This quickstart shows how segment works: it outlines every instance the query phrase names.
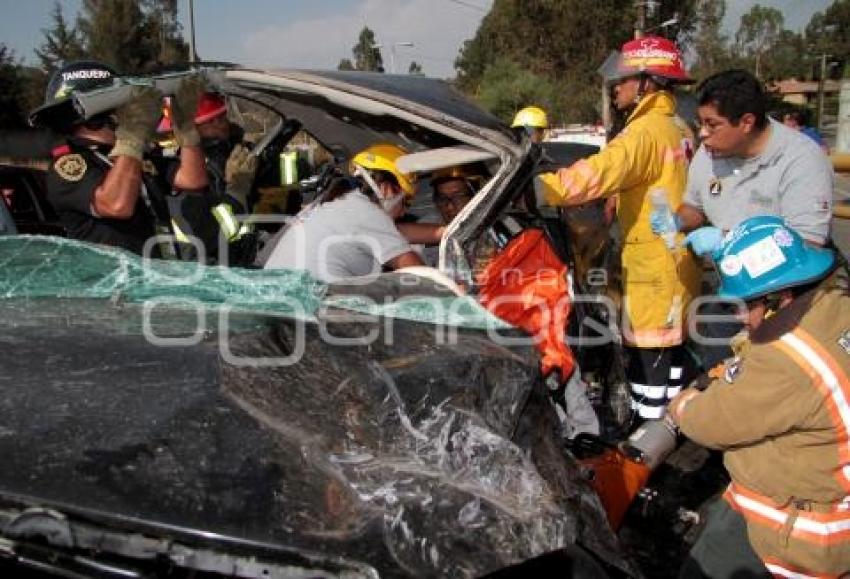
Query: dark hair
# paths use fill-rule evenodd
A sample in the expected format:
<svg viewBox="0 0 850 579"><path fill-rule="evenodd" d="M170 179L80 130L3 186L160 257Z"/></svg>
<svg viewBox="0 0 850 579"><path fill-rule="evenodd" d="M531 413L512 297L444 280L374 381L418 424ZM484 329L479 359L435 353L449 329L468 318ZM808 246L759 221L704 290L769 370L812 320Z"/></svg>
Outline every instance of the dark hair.
<svg viewBox="0 0 850 579"><path fill-rule="evenodd" d="M379 199L370 186L362 178L342 174L340 171L329 180L327 185L320 194L320 204L331 202L337 200L345 194L354 189L358 189L372 201L379 204ZM388 181L399 187L398 181L392 173L386 171L376 170L372 170L371 174L377 185L381 184Z"/></svg>
<svg viewBox="0 0 850 579"><path fill-rule="evenodd" d="M755 125L759 130L767 126L766 101L764 89L760 81L748 71L735 69L717 73L707 78L700 83L696 91L696 96L699 107L711 104L716 107L719 113L733 124L737 125L744 114L752 113L755 117Z"/></svg>

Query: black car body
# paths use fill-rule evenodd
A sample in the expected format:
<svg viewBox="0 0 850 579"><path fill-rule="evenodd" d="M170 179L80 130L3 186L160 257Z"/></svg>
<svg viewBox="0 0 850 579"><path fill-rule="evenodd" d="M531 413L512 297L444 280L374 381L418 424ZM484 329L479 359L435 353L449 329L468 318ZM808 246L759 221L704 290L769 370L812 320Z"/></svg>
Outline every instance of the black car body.
<svg viewBox="0 0 850 579"><path fill-rule="evenodd" d="M638 575L620 550L600 504L577 463L563 450L557 420L539 372L537 354L527 337L494 319L469 296L457 296L447 279L469 282L478 238L524 189L540 162L540 153L440 81L412 76L230 69L209 71L209 78L220 91L280 117L257 154L276 154L298 125L342 158L378 141L400 142L413 151L410 163L435 163L414 153L438 149L441 159L472 158L487 163L493 176L452 224L440 247L439 271L384 274L364 285L324 285L299 272L244 270L145 260L127 253L54 238L8 236L0 238L0 316L4 348L0 389L0 562L58 574L121 576L221 574L249 577L484 576L555 553L556 570L577 576Z"/></svg>

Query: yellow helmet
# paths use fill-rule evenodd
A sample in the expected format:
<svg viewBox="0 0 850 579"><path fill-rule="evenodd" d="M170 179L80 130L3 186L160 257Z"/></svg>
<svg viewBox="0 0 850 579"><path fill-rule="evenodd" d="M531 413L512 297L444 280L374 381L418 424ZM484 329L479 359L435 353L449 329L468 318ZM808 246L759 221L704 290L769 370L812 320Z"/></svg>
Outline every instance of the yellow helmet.
<svg viewBox="0 0 850 579"><path fill-rule="evenodd" d="M480 173L469 170L466 166L455 165L453 166L437 169L432 172L430 180L430 186L435 187L445 182L456 179L462 179L474 186L480 186L483 177Z"/></svg>
<svg viewBox="0 0 850 579"><path fill-rule="evenodd" d="M511 126L512 128L521 127L528 127L545 129L549 126L546 112L543 109L536 106L529 106L520 110L515 116Z"/></svg>
<svg viewBox="0 0 850 579"><path fill-rule="evenodd" d="M383 143L371 146L356 154L351 161L352 165L358 166L368 170L376 170L389 172L395 177L406 197L411 198L415 195L415 175L403 173L396 166L395 161L400 157L406 154L405 150L394 144Z"/></svg>

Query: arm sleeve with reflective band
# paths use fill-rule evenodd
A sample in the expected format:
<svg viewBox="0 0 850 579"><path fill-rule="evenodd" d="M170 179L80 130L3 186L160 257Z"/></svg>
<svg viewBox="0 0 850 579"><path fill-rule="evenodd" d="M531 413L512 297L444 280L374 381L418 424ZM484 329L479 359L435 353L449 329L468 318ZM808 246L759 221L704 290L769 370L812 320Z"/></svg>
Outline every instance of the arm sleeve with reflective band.
<svg viewBox="0 0 850 579"><path fill-rule="evenodd" d="M828 158L817 147L808 147L797 152L797 160L789 166L779 198L780 213L791 227L806 239L821 244L825 243L828 237L832 215L832 206L834 182L834 172Z"/></svg>
<svg viewBox="0 0 850 579"><path fill-rule="evenodd" d="M671 409L683 433L696 442L707 447L722 450L732 447L746 445L787 432L803 422L817 411L819 400L808 376L791 360L772 346L763 346L742 362L732 383L716 378L704 392L693 395L691 391L682 392L671 404Z"/></svg>
<svg viewBox="0 0 850 579"><path fill-rule="evenodd" d="M577 205L615 194L623 190L651 181L653 167L660 168L660 163L656 162L652 139L646 130L627 130L609 143L601 152L554 173L541 174L536 182L538 203L545 205Z"/></svg>

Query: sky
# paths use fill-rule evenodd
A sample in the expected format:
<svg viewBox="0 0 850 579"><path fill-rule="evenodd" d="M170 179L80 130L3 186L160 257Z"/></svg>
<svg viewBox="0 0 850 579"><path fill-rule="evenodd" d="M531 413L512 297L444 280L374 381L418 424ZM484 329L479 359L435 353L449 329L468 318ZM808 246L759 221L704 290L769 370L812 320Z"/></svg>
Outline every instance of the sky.
<svg viewBox="0 0 850 579"><path fill-rule="evenodd" d="M364 24L375 31L377 41L384 46L382 54L386 70L406 73L411 60L418 61L426 75L444 78L454 76L453 63L464 40L472 38L482 18L492 6L492 0L194 0L196 52L205 60L230 61L250 66L288 68L335 68L341 58L351 58L351 50ZM50 13L55 0L0 0L0 42L8 45L27 63L35 63L34 49L44 41L42 30L50 26ZM724 26L726 33L733 34L742 15L757 3L779 9L784 15L786 28L800 31L815 12L825 10L833 0L727 0L727 12ZM60 0L63 11L71 22L79 9L80 0ZM187 9L188 0L180 0L181 20L188 39ZM409 47L398 43L414 43Z"/></svg>

